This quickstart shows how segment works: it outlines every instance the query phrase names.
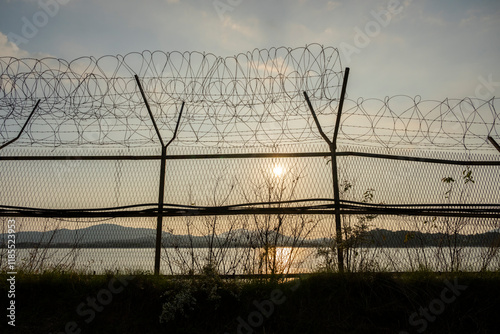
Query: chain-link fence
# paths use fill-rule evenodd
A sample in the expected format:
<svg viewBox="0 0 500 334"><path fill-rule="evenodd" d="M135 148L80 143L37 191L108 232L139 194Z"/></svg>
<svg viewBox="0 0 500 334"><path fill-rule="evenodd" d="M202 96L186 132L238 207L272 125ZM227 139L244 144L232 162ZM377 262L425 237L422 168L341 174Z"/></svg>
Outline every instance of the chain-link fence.
<svg viewBox="0 0 500 334"><path fill-rule="evenodd" d="M342 72L336 49L313 46L295 49L279 48L224 58L194 53L153 53L131 54L124 57L82 58L69 63L54 59L26 60L0 58L1 80L0 216L2 221L0 266L8 265L8 222L15 220L16 249L20 266L35 273L50 268L82 270L89 273L110 270L153 271L166 274L194 274L212 268L225 275L250 274L301 273L322 270L483 270L500 268L500 154L492 146L500 131L495 102L473 99L430 101L400 97L383 99L351 100L344 97L347 74Z"/></svg>
<svg viewBox="0 0 500 334"><path fill-rule="evenodd" d="M283 272L306 272L337 268L331 162L328 152L316 157L227 157L223 151L217 159L187 151L182 155L173 153L167 160L164 197L165 209L162 230L161 272L167 274L184 274L202 271L205 266L214 265L222 274L245 274ZM498 268L499 225L498 206L500 199L499 165L468 165L479 162L497 162L495 155L469 155L446 152L437 153L411 152L413 158L465 161L460 166L432 162L341 155L354 150L344 147L338 153L339 179L342 201L342 232L346 269L351 270L415 270L423 267L435 270L474 270ZM3 248L6 247L6 219L17 220L17 247L24 267L34 271L50 266L100 272L104 270L153 270L157 212L144 210L136 204L144 204L146 209L157 206L159 171L159 160L106 160L32 160L18 150L8 150L2 157ZM309 146L310 152L321 153L322 146ZM376 154L388 153L364 148L363 153ZM358 212L364 203L371 212ZM409 152L392 151L402 158ZM7 253L3 252L2 261L5 266ZM11 158L28 158L28 160L7 160ZM431 210L447 207L445 212ZM105 209L113 208L110 216Z"/></svg>

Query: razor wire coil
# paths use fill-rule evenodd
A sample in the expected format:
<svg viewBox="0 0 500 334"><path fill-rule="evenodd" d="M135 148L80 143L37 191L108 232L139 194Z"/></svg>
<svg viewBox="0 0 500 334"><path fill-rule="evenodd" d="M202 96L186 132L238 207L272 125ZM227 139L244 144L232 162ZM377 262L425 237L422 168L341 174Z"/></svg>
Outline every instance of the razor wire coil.
<svg viewBox="0 0 500 334"><path fill-rule="evenodd" d="M318 143L322 141L302 95L303 90L307 92L326 134L332 137L343 75L339 53L336 48L312 44L304 47L259 49L227 57L197 52L166 52L158 51L99 57L82 57L69 62L61 59L20 59L0 56L0 142L4 143L17 136L37 99L41 102L23 136L16 142L17 146L75 147L90 146L131 147L156 146L159 141L133 75L139 76L156 122L163 136L168 137L173 134L181 103L185 101L186 106L175 142L178 146L243 147L276 147L280 145L303 143ZM496 99L484 100L474 98L446 99L439 101L423 100L419 97L395 96L382 99L345 99L338 142L346 144L381 146L386 148L415 146L448 149L476 149L488 147L487 136L499 137L500 129L500 117L495 108Z"/></svg>

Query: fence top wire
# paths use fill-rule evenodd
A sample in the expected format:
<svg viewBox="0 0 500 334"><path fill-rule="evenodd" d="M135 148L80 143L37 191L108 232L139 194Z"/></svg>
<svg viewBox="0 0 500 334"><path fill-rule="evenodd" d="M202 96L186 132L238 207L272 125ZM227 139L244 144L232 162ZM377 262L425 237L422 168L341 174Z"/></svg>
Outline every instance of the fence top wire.
<svg viewBox="0 0 500 334"><path fill-rule="evenodd" d="M280 145L323 142L302 94L306 91L327 135L332 137L343 73L337 48L311 44L304 47L259 49L227 57L197 52L178 52L148 51L96 58L83 57L70 61L55 58L23 59L0 57L0 143L5 143L16 137L28 118L37 100L42 100L21 137L15 142L15 146L76 147L139 147L160 145L158 138L134 77L139 77L161 134L167 139L173 134L182 101L186 104L174 146L243 147L276 147ZM500 117L495 108L496 99L482 100L469 98L456 100L424 101L419 97L397 96L384 99L346 99L338 143L388 147L425 146L449 149L474 149L490 147L486 136L499 137Z"/></svg>

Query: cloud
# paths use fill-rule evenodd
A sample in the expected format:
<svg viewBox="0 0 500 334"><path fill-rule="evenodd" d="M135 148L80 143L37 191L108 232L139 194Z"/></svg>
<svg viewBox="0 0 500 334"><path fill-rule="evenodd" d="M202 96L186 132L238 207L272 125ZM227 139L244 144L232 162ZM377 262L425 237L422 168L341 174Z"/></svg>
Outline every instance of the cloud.
<svg viewBox="0 0 500 334"><path fill-rule="evenodd" d="M482 11L478 9L470 9L463 18L459 21L459 27L467 29L476 29L481 26L481 32L489 32L496 31L500 25L500 11L494 11L490 12Z"/></svg>
<svg viewBox="0 0 500 334"><path fill-rule="evenodd" d="M342 5L342 3L335 1L328 1L327 6L326 4L326 9L329 11L334 10Z"/></svg>
<svg viewBox="0 0 500 334"><path fill-rule="evenodd" d="M0 33L0 56L5 57L25 58L30 56L29 52L26 51L21 49L15 44L9 41L7 36L1 32Z"/></svg>
<svg viewBox="0 0 500 334"><path fill-rule="evenodd" d="M436 26L443 27L447 26L447 23L444 18L439 16L434 15L425 15L420 18L422 22L422 24L425 24L431 26Z"/></svg>
<svg viewBox="0 0 500 334"><path fill-rule="evenodd" d="M257 33L259 24L257 19L249 19L245 21L240 21L238 22L230 17L224 19L223 27L232 30L235 34L253 39L257 38Z"/></svg>
<svg viewBox="0 0 500 334"><path fill-rule="evenodd" d="M9 41L8 36L0 32L0 57L28 58L33 58L38 59L50 57L54 57L52 55L45 53L38 52L32 53L26 50L20 48L13 42Z"/></svg>

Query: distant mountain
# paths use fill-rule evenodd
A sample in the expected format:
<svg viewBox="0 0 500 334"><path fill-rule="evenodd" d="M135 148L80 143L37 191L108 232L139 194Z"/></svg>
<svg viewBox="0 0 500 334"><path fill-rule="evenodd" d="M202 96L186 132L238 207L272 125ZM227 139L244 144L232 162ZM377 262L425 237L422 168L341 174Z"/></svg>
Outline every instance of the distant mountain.
<svg viewBox="0 0 500 334"><path fill-rule="evenodd" d="M28 231L16 233L16 248L29 248L38 246L60 248L74 247L93 248L138 248L155 247L156 229L126 227L113 224L101 224L75 230L64 229L48 231ZM241 229L226 232L215 236L176 235L166 232L162 232L162 246L167 247L177 247L181 248L192 247L239 247L243 246L260 247L267 240L280 246L291 246L304 241L297 238L286 236L270 231L266 234L261 234L255 231ZM7 234L0 234L0 246L6 247Z"/></svg>
<svg viewBox="0 0 500 334"><path fill-rule="evenodd" d="M113 224L101 224L75 230L64 229L49 231L29 231L16 233L16 248L27 248L39 246L61 248L71 247L94 248L150 248L155 247L156 229L126 227ZM210 236L176 235L166 232L162 233L162 247L196 248L205 247L262 247L266 242L282 247L303 247L334 246L334 241L330 238L306 239L288 236L271 231L266 233L244 229L238 229L225 232L219 235ZM445 246L454 241L454 237L440 233L427 233L403 231L393 231L382 229L375 229L363 234L361 238L355 241L357 246L372 247L416 247ZM500 244L500 228L485 233L472 235L457 235L456 239L459 245L484 247ZM7 234L0 234L0 247L5 247L7 239ZM355 240L347 240L348 243Z"/></svg>
<svg viewBox="0 0 500 334"><path fill-rule="evenodd" d="M426 233L411 231L393 231L382 229L375 229L363 234L361 245L368 247L379 247L388 248L393 247L397 248L404 247L432 247L447 246L455 244L465 247L488 247L493 245L500 246L500 232L490 231L484 233L478 234L465 235L461 234L453 235L442 233Z"/></svg>
<svg viewBox="0 0 500 334"><path fill-rule="evenodd" d="M74 245L81 247L116 247L116 245L142 244L150 240L155 240L156 231L152 229L142 228L133 228L112 224L102 224L74 230L64 229L46 231L28 231L16 233L16 247L31 247L36 245L45 246L49 245L56 247L70 247ZM5 243L8 234L0 234L0 242Z"/></svg>

